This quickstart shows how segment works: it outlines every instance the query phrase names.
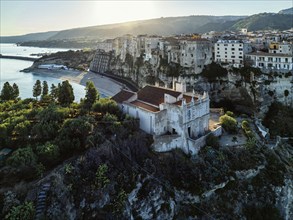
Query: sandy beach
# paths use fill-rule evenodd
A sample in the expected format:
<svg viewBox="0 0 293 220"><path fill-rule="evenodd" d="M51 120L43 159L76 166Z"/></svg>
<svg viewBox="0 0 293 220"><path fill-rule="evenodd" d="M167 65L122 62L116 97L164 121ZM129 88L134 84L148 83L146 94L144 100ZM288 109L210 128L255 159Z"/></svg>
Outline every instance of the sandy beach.
<svg viewBox="0 0 293 220"><path fill-rule="evenodd" d="M111 79L107 77L91 72L84 72L76 70L64 70L58 69L54 70L44 69L36 69L31 71L34 74L40 74L48 76L62 80L67 80L70 82L76 83L85 86L87 81L92 81L99 92L109 97L113 96L116 94L123 88L123 84L122 84Z"/></svg>

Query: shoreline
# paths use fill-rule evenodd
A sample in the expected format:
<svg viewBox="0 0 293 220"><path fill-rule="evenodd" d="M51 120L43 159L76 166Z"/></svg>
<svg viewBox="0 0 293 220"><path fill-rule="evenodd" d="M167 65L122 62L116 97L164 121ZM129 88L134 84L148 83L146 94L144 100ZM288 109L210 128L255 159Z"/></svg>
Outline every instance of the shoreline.
<svg viewBox="0 0 293 220"><path fill-rule="evenodd" d="M109 78L96 73L69 69L69 70L56 69L52 70L48 69L42 69L34 68L36 69L31 69L26 72L36 75L42 75L63 80L61 81L67 80L72 83L75 83L81 85L86 86L86 82L91 81L92 81L99 92L100 94L104 94L105 96L109 97L113 96L119 92L120 92L124 85Z"/></svg>

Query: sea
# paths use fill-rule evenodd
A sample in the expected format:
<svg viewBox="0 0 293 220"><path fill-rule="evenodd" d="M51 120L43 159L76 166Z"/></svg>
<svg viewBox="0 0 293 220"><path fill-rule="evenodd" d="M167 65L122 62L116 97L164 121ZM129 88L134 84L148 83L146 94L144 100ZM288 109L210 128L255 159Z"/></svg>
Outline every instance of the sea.
<svg viewBox="0 0 293 220"><path fill-rule="evenodd" d="M43 75L37 73L31 73L19 72L22 70L31 66L34 63L31 61L25 61L21 60L9 59L0 58L0 92L5 82L9 82L11 85L15 82L18 85L20 93L20 98L33 98L33 86L37 80L43 81L47 81L50 89L52 84L58 85L57 84L63 81L62 80ZM39 58L35 54L54 53L60 51L66 51L70 49L52 48L48 48L28 47L18 46L15 44L6 44L0 43L0 54L4 55L17 56L30 57L34 57ZM72 86L74 91L75 101L79 102L81 98L85 98L85 87L76 83L70 82Z"/></svg>

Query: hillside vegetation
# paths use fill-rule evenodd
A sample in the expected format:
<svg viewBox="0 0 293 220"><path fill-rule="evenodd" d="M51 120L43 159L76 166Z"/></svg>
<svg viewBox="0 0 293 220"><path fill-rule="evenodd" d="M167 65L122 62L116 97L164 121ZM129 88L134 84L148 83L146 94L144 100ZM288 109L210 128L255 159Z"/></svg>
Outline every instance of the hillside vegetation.
<svg viewBox="0 0 293 220"><path fill-rule="evenodd" d="M260 13L262 14L258 14L250 16L239 21L233 25L231 29L238 30L242 28L246 28L250 31L265 30L285 30L289 29L293 27L293 23L292 16L288 14L282 14L264 13Z"/></svg>

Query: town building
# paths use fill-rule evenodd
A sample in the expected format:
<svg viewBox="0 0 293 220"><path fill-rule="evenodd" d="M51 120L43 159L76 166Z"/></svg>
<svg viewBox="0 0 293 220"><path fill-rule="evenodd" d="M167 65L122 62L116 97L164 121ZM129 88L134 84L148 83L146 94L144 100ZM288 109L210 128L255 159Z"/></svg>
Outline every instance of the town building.
<svg viewBox="0 0 293 220"><path fill-rule="evenodd" d="M293 45L288 43L286 43L272 42L271 44L270 42L269 49L269 53L286 54L291 55L292 57L293 53Z"/></svg>
<svg viewBox="0 0 293 220"><path fill-rule="evenodd" d="M98 42L96 46L96 49L99 50L104 50L105 52L109 52L113 50L113 40L109 39L107 40L106 40L102 42Z"/></svg>
<svg viewBox="0 0 293 220"><path fill-rule="evenodd" d="M192 68L195 74L201 73L205 65L211 64L212 60L212 44L208 40L200 38L192 38L190 39L183 39L178 42L180 42L179 47L180 66L190 68Z"/></svg>
<svg viewBox="0 0 293 220"><path fill-rule="evenodd" d="M242 67L244 64L244 55L252 51L252 49L249 43L248 42L244 42L241 40L220 40L216 42L214 47L215 53L214 61L220 63L226 63L233 64L234 67Z"/></svg>
<svg viewBox="0 0 293 220"><path fill-rule="evenodd" d="M90 65L90 71L98 73L103 73L109 70L110 62L112 56L112 52L106 52L103 50L99 50L101 49L97 50L93 59Z"/></svg>
<svg viewBox="0 0 293 220"><path fill-rule="evenodd" d="M293 70L293 59L292 55L288 54L275 53L255 52L246 55L247 59L251 61L252 62L252 66L255 67L262 69L262 71L268 72L272 71L283 72L288 72Z"/></svg>
<svg viewBox="0 0 293 220"><path fill-rule="evenodd" d="M167 46L168 58L168 63L175 63L179 64L182 68L190 68L192 72L196 74L201 73L204 67L212 62L212 44L208 40L200 38L183 38L176 40L170 41Z"/></svg>
<svg viewBox="0 0 293 220"><path fill-rule="evenodd" d="M173 83L175 90L160 87L150 86L146 86L136 93L125 90L123 90L111 98L116 101L124 113L128 114L133 117L140 119L140 128L153 136L154 140L153 148L157 151L162 152L177 148L181 149L186 153L196 154L201 147L205 145L205 139L206 135L209 131L209 121L210 115L209 102L209 97L207 93L200 95L196 95L192 93L186 93L184 84ZM221 130L217 129L216 135L220 134Z"/></svg>

